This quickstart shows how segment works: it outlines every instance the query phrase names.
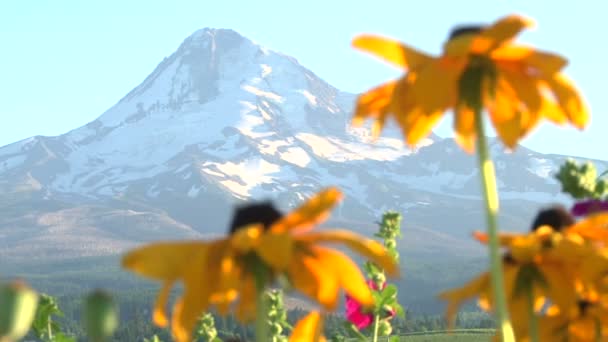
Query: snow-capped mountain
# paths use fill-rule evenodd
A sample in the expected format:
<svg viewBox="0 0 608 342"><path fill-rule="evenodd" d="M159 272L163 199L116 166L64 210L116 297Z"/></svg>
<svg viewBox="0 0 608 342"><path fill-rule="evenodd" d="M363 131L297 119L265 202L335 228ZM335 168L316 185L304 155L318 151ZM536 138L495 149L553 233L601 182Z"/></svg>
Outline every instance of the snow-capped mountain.
<svg viewBox="0 0 608 342"><path fill-rule="evenodd" d="M386 209L398 210L404 214L405 245L411 253L424 253L446 245L454 253L471 253L465 235L482 224L479 188L475 159L460 150L452 140L431 136L415 149L405 148L397 128L391 127L376 141L372 141L366 129L352 129L349 122L356 96L339 90L326 83L291 57L267 49L230 30L202 29L190 36L137 87L93 122L56 137L34 137L0 148L0 257L94 255L111 254L143 241L172 238L188 238L224 232L234 203L252 199L273 199L282 210L288 210L313 192L330 185L339 186L345 193L345 201L334 213L332 223L348 224L357 229L369 229ZM504 152L498 142L492 141L492 147L497 166L502 202L502 223L507 228L526 229L537 208L551 202L568 200L559 196L559 188L552 175L566 157L538 153L522 147L511 153ZM600 169L606 168L607 162L597 162Z"/></svg>

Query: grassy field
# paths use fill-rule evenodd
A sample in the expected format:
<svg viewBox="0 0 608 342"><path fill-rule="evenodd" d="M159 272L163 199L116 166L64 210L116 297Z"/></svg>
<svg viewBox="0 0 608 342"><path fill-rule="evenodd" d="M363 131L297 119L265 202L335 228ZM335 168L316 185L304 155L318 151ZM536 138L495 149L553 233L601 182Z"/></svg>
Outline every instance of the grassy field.
<svg viewBox="0 0 608 342"><path fill-rule="evenodd" d="M451 332L442 331L417 332L401 336L400 341L403 342L476 342L488 342L494 334L494 329L459 329ZM383 338L379 338L379 342L385 342L389 339ZM354 341L358 341L353 339L348 341Z"/></svg>
<svg viewBox="0 0 608 342"><path fill-rule="evenodd" d="M489 334L471 333L459 333L449 334L445 333L443 334L437 334L415 335L405 336L401 337L400 341L405 342L469 342L487 342L491 340L493 333Z"/></svg>

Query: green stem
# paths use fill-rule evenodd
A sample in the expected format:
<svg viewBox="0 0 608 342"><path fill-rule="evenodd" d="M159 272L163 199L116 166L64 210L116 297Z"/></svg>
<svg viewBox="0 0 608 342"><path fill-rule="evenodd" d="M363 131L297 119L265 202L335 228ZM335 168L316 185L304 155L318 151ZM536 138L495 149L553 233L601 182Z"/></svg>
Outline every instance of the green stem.
<svg viewBox="0 0 608 342"><path fill-rule="evenodd" d="M479 168L481 173L486 212L486 216L488 236L488 242L490 262L490 271L496 317L500 329L503 342L515 342L513 330L508 315L507 304L504 286L502 265L499 247L497 220L497 216L499 205L494 167L490 157L484 130L481 108L475 109L475 122L477 134L477 149Z"/></svg>
<svg viewBox="0 0 608 342"><path fill-rule="evenodd" d="M265 296L266 276L267 271L265 267L257 267L255 279L256 279L256 299L257 303L256 310L255 337L257 342L268 342L269 338L268 316L268 312L267 303Z"/></svg>
<svg viewBox="0 0 608 342"><path fill-rule="evenodd" d="M528 310L530 338L531 342L539 342L540 340L539 336L538 321L535 311L534 304L533 288L530 286L527 297L528 297Z"/></svg>
<svg viewBox="0 0 608 342"><path fill-rule="evenodd" d="M602 325L600 320L596 318L595 321L595 341L599 342L602 341Z"/></svg>
<svg viewBox="0 0 608 342"><path fill-rule="evenodd" d="M377 342L378 340L379 322L379 315L377 314L375 315L374 316L374 325L373 338L373 342Z"/></svg>
<svg viewBox="0 0 608 342"><path fill-rule="evenodd" d="M49 341L53 341L52 325L51 324L52 321L50 317L49 316L47 323L47 331L49 339Z"/></svg>

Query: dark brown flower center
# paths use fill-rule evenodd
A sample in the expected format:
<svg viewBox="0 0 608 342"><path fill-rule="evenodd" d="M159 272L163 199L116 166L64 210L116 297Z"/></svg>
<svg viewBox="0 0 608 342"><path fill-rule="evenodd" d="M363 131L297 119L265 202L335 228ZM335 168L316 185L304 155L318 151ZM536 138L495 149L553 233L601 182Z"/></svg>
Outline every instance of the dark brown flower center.
<svg viewBox="0 0 608 342"><path fill-rule="evenodd" d="M236 208L230 226L229 234L232 234L244 227L253 224L262 224L265 229L269 229L271 225L277 221L283 216L281 212L276 209L271 202L261 202L257 203L247 204Z"/></svg>
<svg viewBox="0 0 608 342"><path fill-rule="evenodd" d="M473 34L481 32L485 27L482 25L460 25L453 28L450 33L448 40L451 40L460 36L462 36L468 34Z"/></svg>
<svg viewBox="0 0 608 342"><path fill-rule="evenodd" d="M535 231L542 226L548 226L552 227L556 231L560 231L565 228L575 223L575 221L571 214L562 206L554 206L554 207L540 211L536 217L531 227L531 231Z"/></svg>
<svg viewBox="0 0 608 342"><path fill-rule="evenodd" d="M578 304L578 308L581 316L585 316L585 315L587 311L593 304L593 303L587 300L579 300L577 304Z"/></svg>

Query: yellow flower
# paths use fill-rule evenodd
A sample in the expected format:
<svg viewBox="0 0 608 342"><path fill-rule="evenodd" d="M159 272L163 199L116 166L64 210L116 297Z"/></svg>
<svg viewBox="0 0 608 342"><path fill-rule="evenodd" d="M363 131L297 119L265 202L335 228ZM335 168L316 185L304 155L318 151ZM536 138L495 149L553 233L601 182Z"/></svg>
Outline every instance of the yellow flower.
<svg viewBox="0 0 608 342"><path fill-rule="evenodd" d="M391 114L400 126L409 145L414 145L427 136L448 109L454 111L454 127L456 139L466 151L473 152L476 133L474 107L481 106L487 111L500 139L511 149L544 118L559 124L569 122L580 129L585 127L589 116L588 111L579 94L571 82L560 72L567 63L566 59L558 55L536 50L531 47L513 44L513 40L522 30L533 25L531 20L511 14L486 27L478 26L461 27L453 31L440 56L436 57L424 53L399 42L379 36L363 35L355 38L353 42L354 47L373 54L406 70L406 74L398 80L388 82L361 95L358 100L352 124L359 126L368 118L375 120L372 130L374 137L379 134L387 119Z"/></svg>
<svg viewBox="0 0 608 342"><path fill-rule="evenodd" d="M255 319L258 282L262 282L261 286L266 286L279 275L285 274L295 288L316 301L326 309L333 310L337 304L340 290L344 289L349 295L367 306L373 305L373 298L361 272L350 258L338 251L322 246L323 243L340 243L380 265L392 276L398 273L397 266L381 244L345 230L336 230L313 232L313 228L329 216L329 212L342 197L340 191L334 188L327 188L290 213L283 215L268 203L249 205L238 209L231 225L230 233L226 238L208 241L165 242L148 245L130 252L123 259L123 267L143 276L161 281L163 285L155 306L153 318L157 325L166 326L168 321L164 311L172 285L180 280L184 285L184 292L174 306L171 325L174 338L180 342L189 340L191 332L199 315L214 305L222 315L228 313L236 302L235 313L241 321L246 322Z"/></svg>
<svg viewBox="0 0 608 342"><path fill-rule="evenodd" d="M539 339L542 341L562 341L585 342L605 341L608 340L608 309L605 304L599 301L590 301L585 299L578 302L577 306L565 312L552 307L547 310L547 314L539 319Z"/></svg>
<svg viewBox="0 0 608 342"><path fill-rule="evenodd" d="M525 341L528 337L529 321L528 296L532 296L536 314L540 314L540 310L544 304L551 303L553 312L568 312L577 309L583 298L597 298L608 290L606 285L608 270L608 250L590 243L576 233L583 228L589 228L606 221L595 216L562 228L559 232L548 226L535 226L531 232L522 234L500 234L498 243L506 249L503 259L503 268L504 284L511 320L517 340ZM492 290L489 274L486 272L461 287L443 292L439 297L448 302L446 313L448 320L452 323L459 306L466 300L477 298L481 308L488 311L492 310ZM477 232L474 237L485 243L488 239L486 234Z"/></svg>

